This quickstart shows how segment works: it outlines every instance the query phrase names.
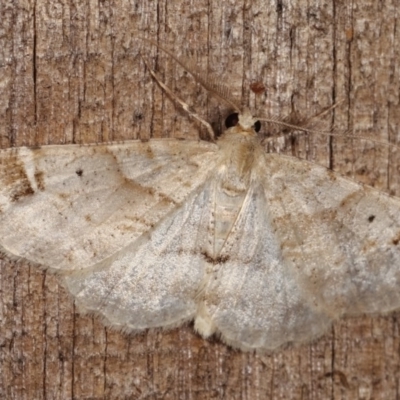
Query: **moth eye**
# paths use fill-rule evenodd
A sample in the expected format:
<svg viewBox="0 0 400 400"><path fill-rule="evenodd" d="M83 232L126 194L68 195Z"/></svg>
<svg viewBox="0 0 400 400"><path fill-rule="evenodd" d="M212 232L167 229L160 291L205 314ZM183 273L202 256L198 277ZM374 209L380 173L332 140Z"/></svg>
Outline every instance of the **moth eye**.
<svg viewBox="0 0 400 400"><path fill-rule="evenodd" d="M237 125L239 120L239 118L238 113L235 113L231 114L226 118L225 123L226 128L229 128Z"/></svg>
<svg viewBox="0 0 400 400"><path fill-rule="evenodd" d="M232 113L226 118L225 123L226 128L228 128L233 127L237 125L239 121L239 114L237 113ZM260 121L256 121L253 126L253 129L256 131L254 132L259 132L261 128L261 124Z"/></svg>

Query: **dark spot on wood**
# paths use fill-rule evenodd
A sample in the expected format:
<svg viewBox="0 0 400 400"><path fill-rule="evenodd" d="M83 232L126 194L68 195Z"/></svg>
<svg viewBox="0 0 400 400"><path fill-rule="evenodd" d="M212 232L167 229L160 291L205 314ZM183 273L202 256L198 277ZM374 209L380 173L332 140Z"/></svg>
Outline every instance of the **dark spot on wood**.
<svg viewBox="0 0 400 400"><path fill-rule="evenodd" d="M349 28L345 30L346 40L348 41L352 41L354 34L353 28Z"/></svg>
<svg viewBox="0 0 400 400"><path fill-rule="evenodd" d="M334 370L334 371L326 373L324 376L324 377L329 378L338 378L339 381L342 387L349 389L350 387L349 383L346 376L342 371L338 370Z"/></svg>
<svg viewBox="0 0 400 400"><path fill-rule="evenodd" d="M375 217L375 215L370 215L368 218L368 222L370 222L370 223L374 221Z"/></svg>
<svg viewBox="0 0 400 400"><path fill-rule="evenodd" d="M83 170L80 168L77 170L76 171L77 176L82 177L83 175Z"/></svg>
<svg viewBox="0 0 400 400"><path fill-rule="evenodd" d="M250 89L256 94L261 94L265 92L265 85L261 82L257 81L259 82L254 82L250 84Z"/></svg>
<svg viewBox="0 0 400 400"><path fill-rule="evenodd" d="M359 175L366 175L367 171L366 168L362 167L363 168L360 168L355 172Z"/></svg>

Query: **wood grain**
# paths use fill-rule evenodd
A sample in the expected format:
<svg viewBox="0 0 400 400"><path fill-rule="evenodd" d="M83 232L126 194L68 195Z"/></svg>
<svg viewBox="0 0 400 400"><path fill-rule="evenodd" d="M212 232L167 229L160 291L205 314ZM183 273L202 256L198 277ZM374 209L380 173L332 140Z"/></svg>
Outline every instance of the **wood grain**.
<svg viewBox="0 0 400 400"><path fill-rule="evenodd" d="M400 123L399 92L399 18L397 1L377 2L373 0L335 1L216 1L157 0L153 2L129 1L84 2L39 0L16 1L6 0L0 3L0 147L57 143L81 143L140 138L175 136L197 137L202 131L198 124L187 117L153 81L138 54L140 50L160 73L167 84L205 116L217 130L221 130L227 108L200 91L183 71L157 49L138 41L140 35L163 41L180 56L193 59L203 69L221 78L248 105L271 117L284 117L295 112L305 119L338 101L343 103L323 122L341 132L348 131L397 144ZM289 348L264 356L234 351L215 339L204 342L189 326L167 332L151 331L139 336L128 336L104 327L96 318L80 315L64 289L58 286L56 277L23 264L3 259L0 271L0 397L6 399L387 399L399 396L400 348L399 320L397 315L345 319L335 324L327 335L313 343L296 348ZM399 150L364 141L318 137L301 137L286 140L285 151L333 168L343 174L399 195ZM262 83L266 89L263 93L253 93L252 83Z"/></svg>

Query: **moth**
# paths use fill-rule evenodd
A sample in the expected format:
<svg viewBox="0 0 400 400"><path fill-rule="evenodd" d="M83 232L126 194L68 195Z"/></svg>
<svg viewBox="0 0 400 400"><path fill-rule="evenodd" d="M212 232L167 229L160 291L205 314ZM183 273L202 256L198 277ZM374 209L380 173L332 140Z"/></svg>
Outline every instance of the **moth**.
<svg viewBox="0 0 400 400"><path fill-rule="evenodd" d="M283 155L266 153L257 132L261 122L246 109L241 111L229 98L223 86L207 80L195 71L194 78L208 90L232 105L236 111L228 120L228 129L216 140L211 127L205 120L211 141L164 139L93 145L53 145L36 148L19 147L0 151L0 252L13 259L24 260L55 273L74 298L80 310L100 315L107 325L129 332L137 332L156 327L171 328L193 320L195 330L205 338L215 334L231 346L245 350L273 350L285 344L306 342L324 333L334 320L346 315L389 312L400 308L400 199L342 177L323 167ZM190 72L189 67L169 53L179 63Z"/></svg>

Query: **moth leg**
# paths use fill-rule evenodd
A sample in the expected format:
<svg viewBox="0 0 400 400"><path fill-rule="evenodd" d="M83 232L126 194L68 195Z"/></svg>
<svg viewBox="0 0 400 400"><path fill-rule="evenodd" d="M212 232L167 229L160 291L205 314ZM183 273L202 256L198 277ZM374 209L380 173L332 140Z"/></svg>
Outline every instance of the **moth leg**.
<svg viewBox="0 0 400 400"><path fill-rule="evenodd" d="M190 108L190 106L181 99L169 88L165 85L155 71L151 69L148 63L145 58L141 56L143 61L151 74L156 81L165 91L168 94L178 103L179 103L184 110L192 117L201 123L206 128L211 141L214 142L215 140L215 134L210 124L200 116L196 112Z"/></svg>

